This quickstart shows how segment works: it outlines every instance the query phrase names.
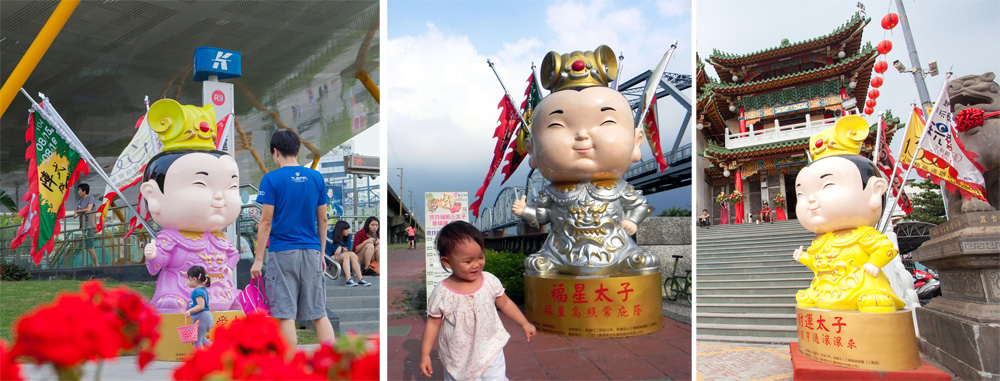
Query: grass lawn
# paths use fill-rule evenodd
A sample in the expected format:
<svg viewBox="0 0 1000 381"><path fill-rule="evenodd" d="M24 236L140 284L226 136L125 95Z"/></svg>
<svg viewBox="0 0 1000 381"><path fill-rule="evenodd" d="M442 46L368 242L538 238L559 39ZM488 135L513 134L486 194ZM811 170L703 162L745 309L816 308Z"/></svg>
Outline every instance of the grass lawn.
<svg viewBox="0 0 1000 381"><path fill-rule="evenodd" d="M11 327L15 319L39 305L52 302L59 291L77 292L82 281L76 280L48 280L44 281L27 281L11 282L7 281L0 283L0 337L9 342L11 341ZM147 299L152 297L154 290L154 282L120 282L112 280L105 280L105 288L115 287L119 285L124 285L144 295Z"/></svg>
<svg viewBox="0 0 1000 381"><path fill-rule="evenodd" d="M0 338L10 343L12 325L15 319L39 305L52 302L59 291L79 292L79 285L84 281L74 280L46 280L40 281L0 282ZM104 280L105 288L109 288L124 285L150 299L154 292L155 286L154 282L120 282L112 280ZM298 344L317 344L318 340L314 331L308 330L298 330Z"/></svg>

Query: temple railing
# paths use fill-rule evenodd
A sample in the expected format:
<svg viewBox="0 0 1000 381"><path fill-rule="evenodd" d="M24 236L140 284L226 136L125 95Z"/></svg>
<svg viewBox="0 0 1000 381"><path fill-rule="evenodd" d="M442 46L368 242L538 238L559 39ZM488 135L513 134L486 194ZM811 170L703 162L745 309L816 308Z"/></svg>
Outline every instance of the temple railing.
<svg viewBox="0 0 1000 381"><path fill-rule="evenodd" d="M725 145L727 149L735 149L799 139L806 138L823 130L834 125L838 118L830 118L813 120L809 114L805 114L805 122L783 125L778 120L774 120L773 126L769 125L758 126L752 125L748 125L748 131L743 133L732 133L726 128Z"/></svg>

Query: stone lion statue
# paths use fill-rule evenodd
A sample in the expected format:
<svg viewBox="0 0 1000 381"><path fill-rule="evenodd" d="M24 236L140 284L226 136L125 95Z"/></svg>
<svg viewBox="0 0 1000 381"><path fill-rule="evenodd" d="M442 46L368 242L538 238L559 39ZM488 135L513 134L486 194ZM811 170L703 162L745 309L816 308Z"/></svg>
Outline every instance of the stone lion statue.
<svg viewBox="0 0 1000 381"><path fill-rule="evenodd" d="M1000 116L993 116L982 119L982 124L965 130L959 128L958 137L963 143L967 151L974 152L978 157L976 161L987 169L984 173L987 202L974 198L967 200L957 192L948 194L948 211L950 216L973 212L1000 210L1000 150L996 147L1000 139ZM980 109L987 115L1000 110L1000 84L994 81L996 77L994 73L988 72L981 75L965 75L949 82L948 89L953 110L956 115L967 109L974 108Z"/></svg>

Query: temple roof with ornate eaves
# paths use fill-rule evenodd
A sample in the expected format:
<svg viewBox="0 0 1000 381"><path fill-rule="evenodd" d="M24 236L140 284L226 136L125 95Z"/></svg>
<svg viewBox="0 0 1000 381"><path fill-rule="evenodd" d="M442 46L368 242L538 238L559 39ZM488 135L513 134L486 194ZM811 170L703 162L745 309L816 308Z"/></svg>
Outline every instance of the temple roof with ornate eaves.
<svg viewBox="0 0 1000 381"><path fill-rule="evenodd" d="M755 64L791 55L809 51L837 44L843 44L843 50L849 54L857 51L860 45L861 31L872 20L857 11L847 22L833 30L831 33L795 43L788 43L786 38L781 45L743 55L728 53L714 49L708 60L716 68L733 68L738 66Z"/></svg>

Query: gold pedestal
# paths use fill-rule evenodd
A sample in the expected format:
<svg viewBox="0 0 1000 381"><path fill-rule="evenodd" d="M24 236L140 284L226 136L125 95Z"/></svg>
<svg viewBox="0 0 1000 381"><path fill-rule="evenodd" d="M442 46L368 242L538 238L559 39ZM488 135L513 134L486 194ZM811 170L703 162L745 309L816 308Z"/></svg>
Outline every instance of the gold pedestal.
<svg viewBox="0 0 1000 381"><path fill-rule="evenodd" d="M624 337L641 335L657 331L663 326L661 278L659 273L645 275L619 275L592 277L563 275L545 276L525 276L525 305L527 319L535 325L538 331L566 336L589 337Z"/></svg>
<svg viewBox="0 0 1000 381"><path fill-rule="evenodd" d="M186 323L183 313L160 313L161 320L158 329L160 333L160 338L154 349L155 359L159 361L182 361L194 350L193 343L182 343L177 329L182 326L187 325L194 324L189 317ZM214 340L214 334L216 329L226 325L238 318L241 318L245 316L242 311L230 310L232 311L211 311L214 320L214 324L205 337L210 341Z"/></svg>
<svg viewBox="0 0 1000 381"><path fill-rule="evenodd" d="M881 371L904 371L916 369L921 366L913 322L913 316L911 310L900 310L893 313L864 313L856 311L836 311L796 307L799 351L807 357L816 361L847 368Z"/></svg>

